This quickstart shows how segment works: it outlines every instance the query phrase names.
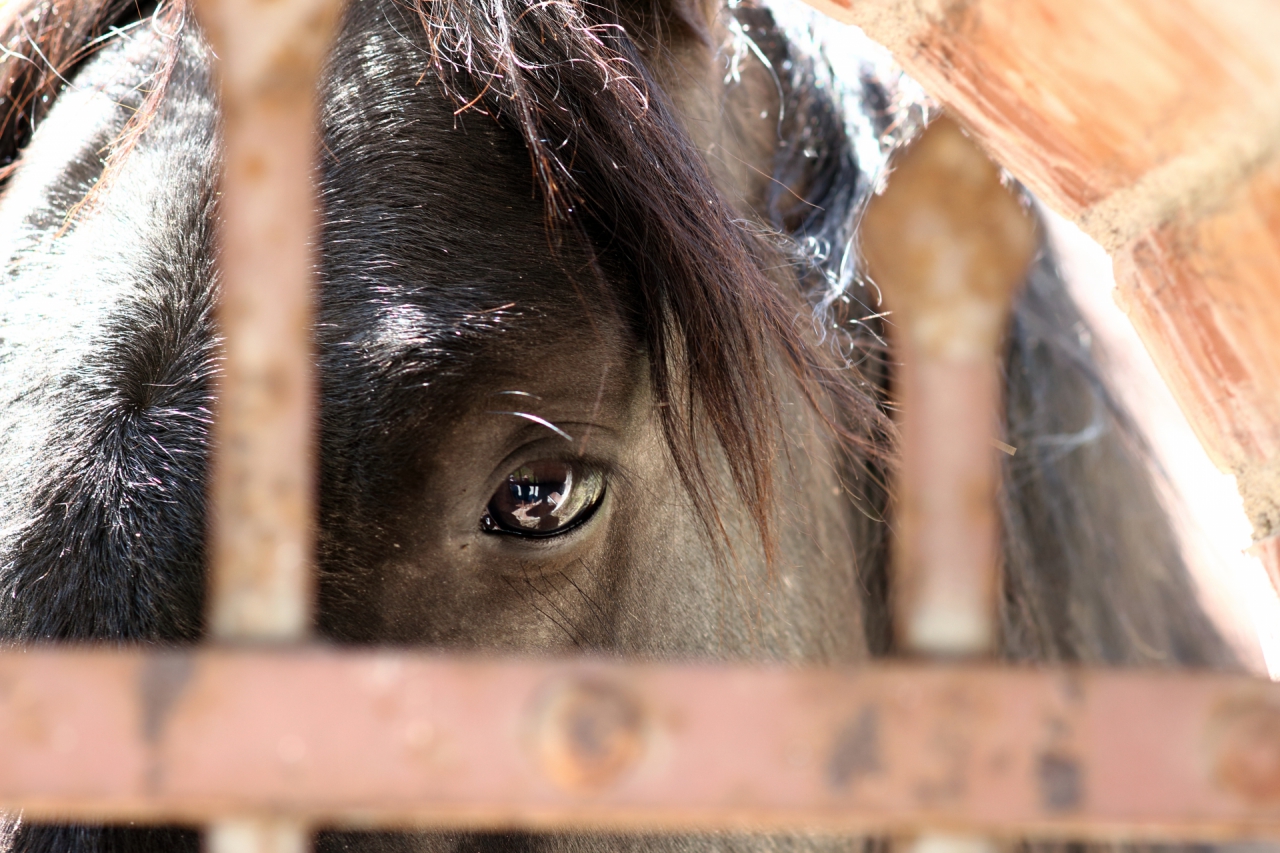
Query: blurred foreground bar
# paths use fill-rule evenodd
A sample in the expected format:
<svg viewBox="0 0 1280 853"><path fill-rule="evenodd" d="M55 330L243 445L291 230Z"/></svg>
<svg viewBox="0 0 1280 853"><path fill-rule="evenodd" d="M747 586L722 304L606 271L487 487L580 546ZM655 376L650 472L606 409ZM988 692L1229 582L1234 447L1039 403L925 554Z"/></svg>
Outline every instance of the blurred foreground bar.
<svg viewBox="0 0 1280 853"><path fill-rule="evenodd" d="M323 825L503 828L798 829L907 834L921 829L1000 836L1209 840L1252 835L1280 836L1280 685L1230 676L924 665L876 666L840 671L622 665L585 662L511 663L388 652L210 650L186 654L38 649L0 653L0 807L38 818L199 822L262 813Z"/></svg>
<svg viewBox="0 0 1280 853"><path fill-rule="evenodd" d="M999 168L945 115L932 123L915 142L894 157L885 190L871 199L861 226L861 249L867 272L885 298L895 365L893 391L902 428L902 468L895 486L894 590L896 631L903 649L910 653L952 657L981 655L993 652L998 630L1000 536L996 496L1001 470L991 443L1002 433L1002 389L999 343L1008 324L1014 297L1025 281L1037 244L1036 226L1014 193L1004 186Z"/></svg>
<svg viewBox="0 0 1280 853"><path fill-rule="evenodd" d="M317 201L314 184L318 86L322 65L340 18L343 0L200 0L194 6L217 59L213 64L220 91L224 147L219 228L221 287L217 318L223 346L211 484L211 551L207 621L213 639L223 643L289 643L305 641L312 622L314 481L313 275ZM280 807L260 797L246 809L206 828L205 853L304 853L310 847L305 823L279 818ZM183 675L162 665L141 671L147 697L142 723L147 736L164 714L167 692L182 683ZM146 772L149 785L164 786L169 770L162 759L152 756ZM208 746L233 749L234 727Z"/></svg>
<svg viewBox="0 0 1280 853"><path fill-rule="evenodd" d="M316 93L320 71L341 10L340 0L201 0L195 7L218 59L214 64L221 96L225 150L218 227L221 281L217 318L222 340L222 375L219 382L211 495L211 565L207 624L214 639L223 642L290 642L304 639L311 625L313 589L314 378L312 374L313 247L317 205L314 188Z"/></svg>

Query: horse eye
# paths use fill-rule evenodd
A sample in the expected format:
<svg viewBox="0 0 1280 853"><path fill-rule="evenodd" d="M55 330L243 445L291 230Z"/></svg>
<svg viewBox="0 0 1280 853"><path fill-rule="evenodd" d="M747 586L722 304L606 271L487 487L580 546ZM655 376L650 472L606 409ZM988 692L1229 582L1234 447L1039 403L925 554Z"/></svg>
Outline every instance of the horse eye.
<svg viewBox="0 0 1280 853"><path fill-rule="evenodd" d="M531 537L548 537L563 533L585 522L599 505L605 491L605 478L601 471L584 463L555 460L541 460L520 467L511 473L494 494L481 521L482 529L487 532L516 534Z"/></svg>

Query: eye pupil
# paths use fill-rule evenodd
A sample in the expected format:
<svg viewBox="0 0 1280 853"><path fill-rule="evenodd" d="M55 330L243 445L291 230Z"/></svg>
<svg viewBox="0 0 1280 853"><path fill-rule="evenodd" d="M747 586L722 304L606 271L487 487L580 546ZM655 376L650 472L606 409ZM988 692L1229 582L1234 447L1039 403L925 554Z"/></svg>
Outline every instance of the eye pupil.
<svg viewBox="0 0 1280 853"><path fill-rule="evenodd" d="M536 537L557 535L576 527L591 516L604 493L604 477L600 471L583 463L554 460L541 460L520 467L508 475L506 483L496 491L482 520L482 529L488 532L517 534Z"/></svg>

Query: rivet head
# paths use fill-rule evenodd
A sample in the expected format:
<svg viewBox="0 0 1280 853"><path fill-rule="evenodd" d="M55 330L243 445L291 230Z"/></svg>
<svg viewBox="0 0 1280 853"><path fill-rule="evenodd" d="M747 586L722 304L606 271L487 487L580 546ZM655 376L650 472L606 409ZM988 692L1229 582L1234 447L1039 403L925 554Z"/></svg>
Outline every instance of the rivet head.
<svg viewBox="0 0 1280 853"><path fill-rule="evenodd" d="M577 678L552 685L535 708L534 746L540 765L552 781L565 788L582 791L598 790L616 781L638 762L645 749L645 717L641 703L624 687L599 678Z"/></svg>
<svg viewBox="0 0 1280 853"><path fill-rule="evenodd" d="M1255 804L1280 804L1280 706L1259 701L1232 704L1215 714L1212 729L1214 779L1225 789Z"/></svg>

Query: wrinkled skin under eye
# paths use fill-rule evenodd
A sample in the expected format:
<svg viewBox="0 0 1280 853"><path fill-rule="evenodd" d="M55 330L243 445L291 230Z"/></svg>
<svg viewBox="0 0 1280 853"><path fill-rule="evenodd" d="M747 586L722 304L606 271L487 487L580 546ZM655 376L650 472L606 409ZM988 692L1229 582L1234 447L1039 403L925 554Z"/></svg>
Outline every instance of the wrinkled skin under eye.
<svg viewBox="0 0 1280 853"><path fill-rule="evenodd" d="M494 494L481 521L482 529L492 533L507 533L535 537L553 536L570 530L588 519L600 503L605 489L605 478L601 471L584 463L555 460L540 460L520 467L511 473Z"/></svg>

